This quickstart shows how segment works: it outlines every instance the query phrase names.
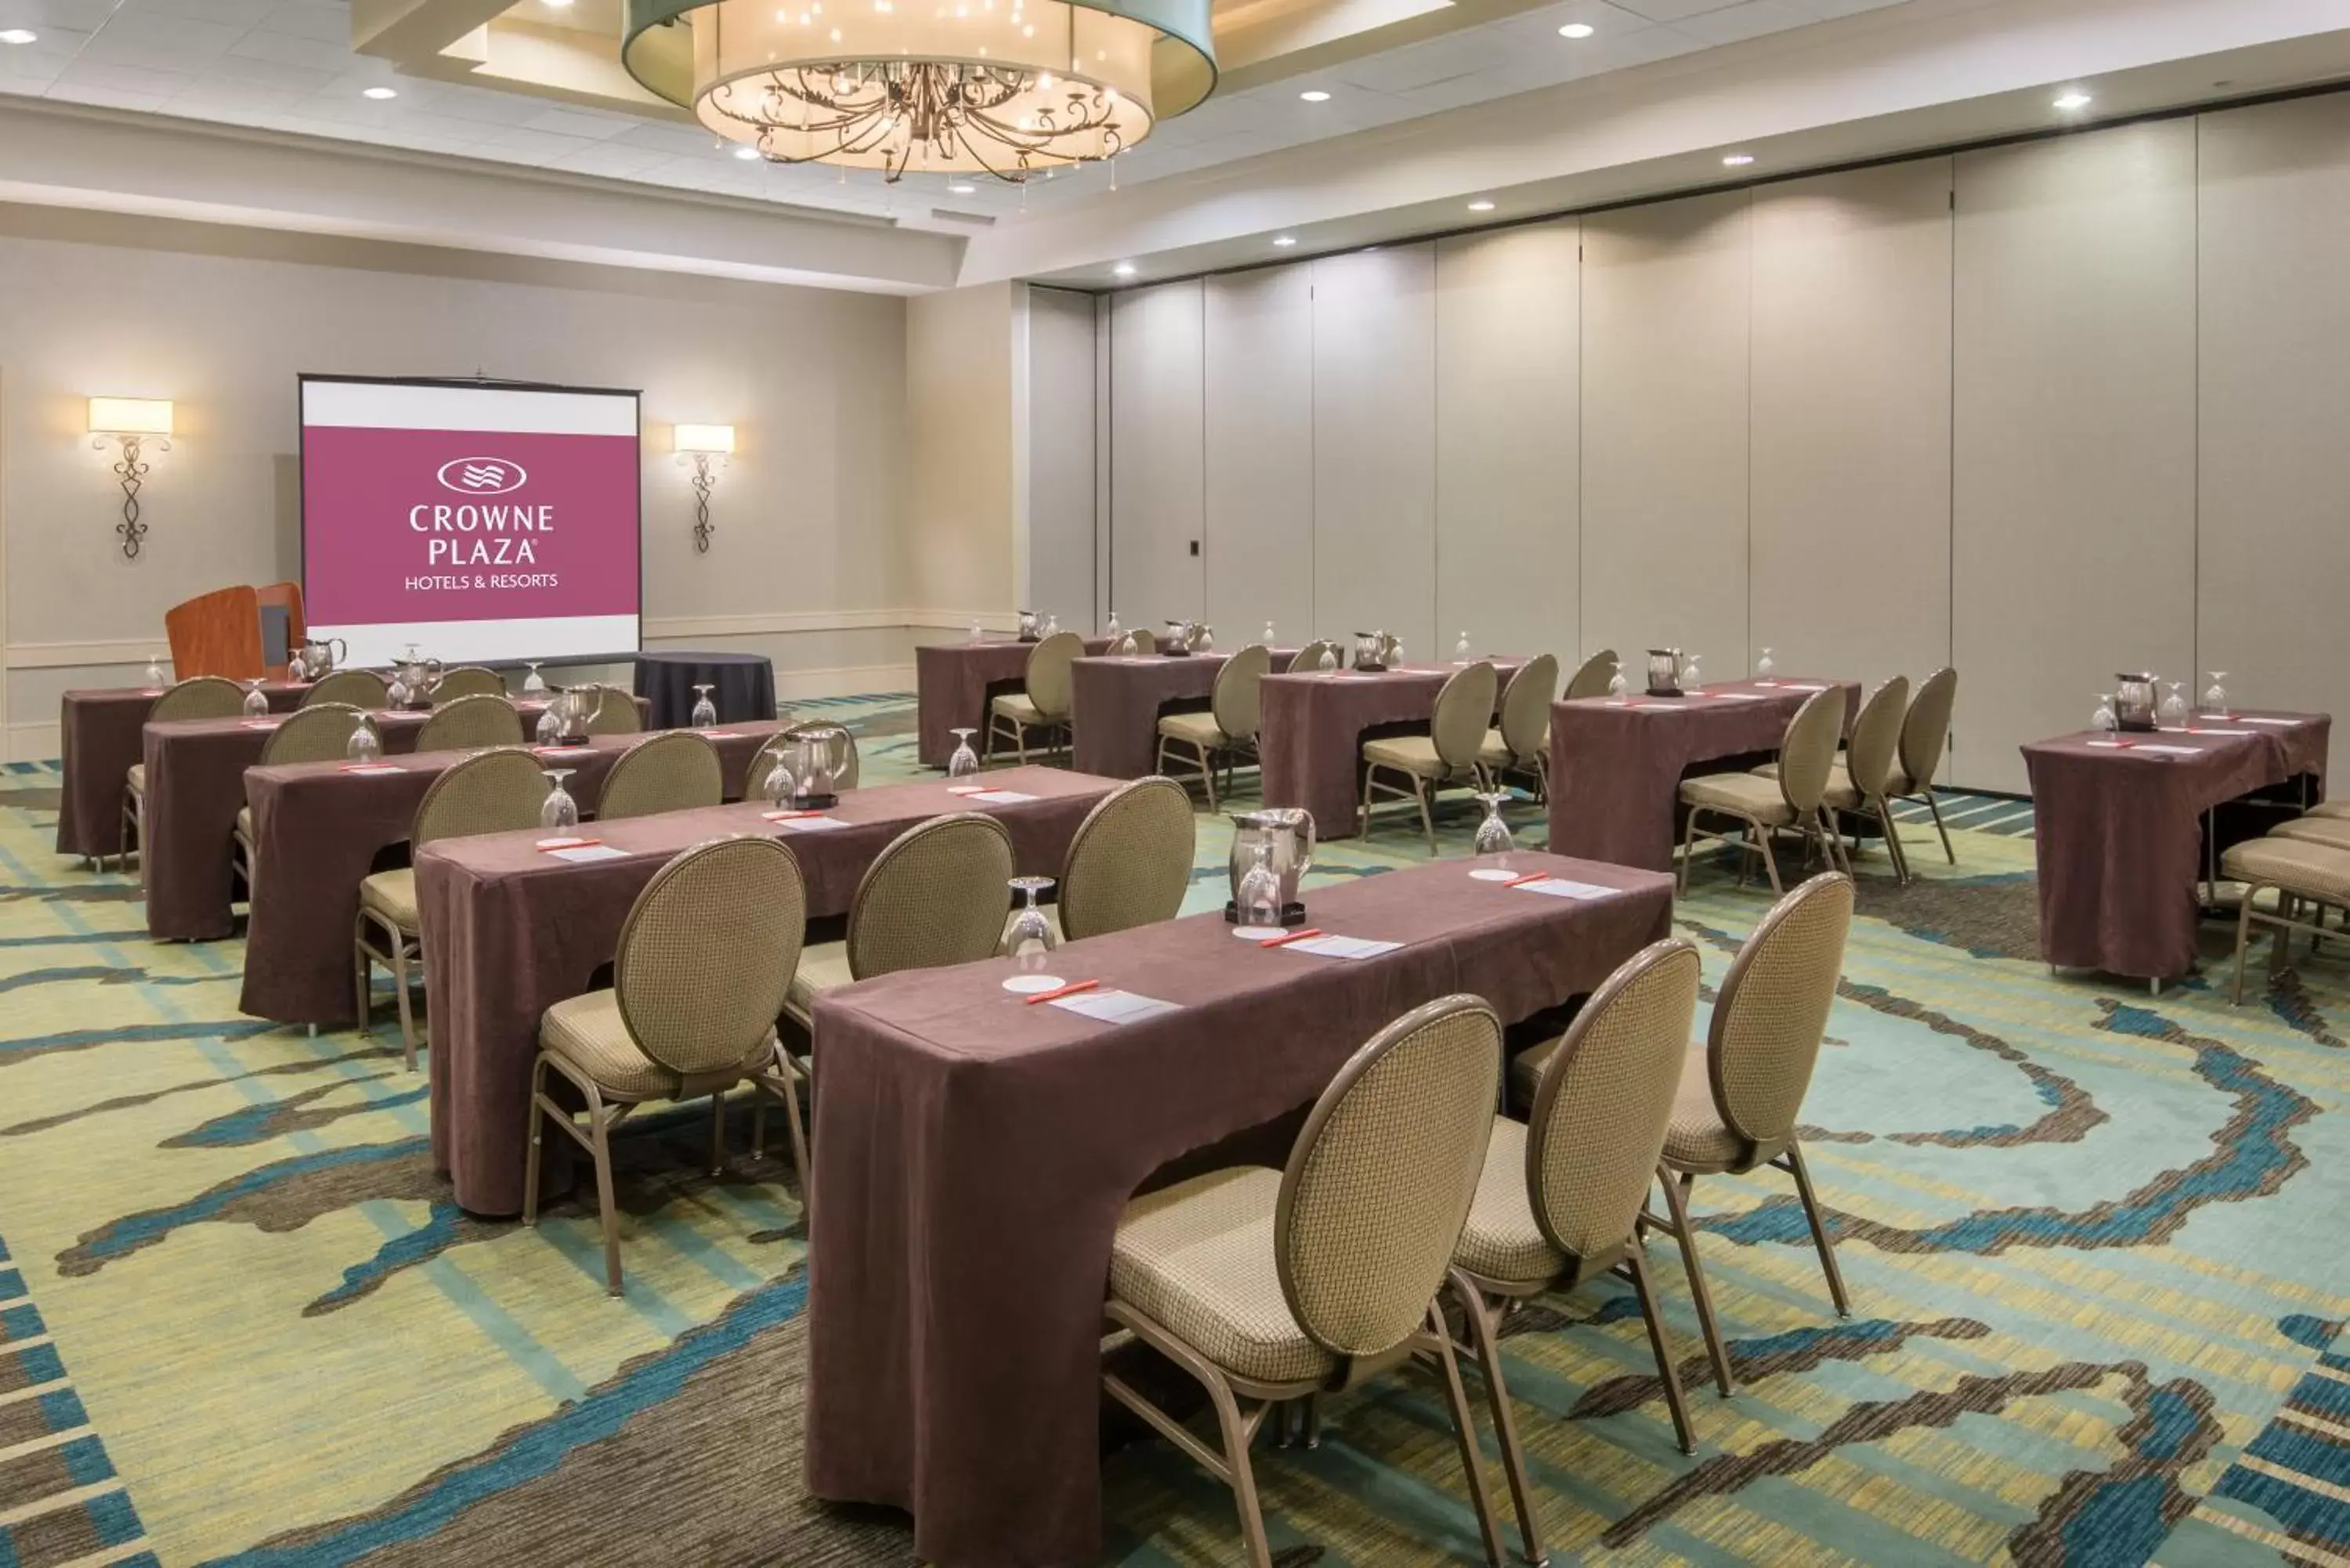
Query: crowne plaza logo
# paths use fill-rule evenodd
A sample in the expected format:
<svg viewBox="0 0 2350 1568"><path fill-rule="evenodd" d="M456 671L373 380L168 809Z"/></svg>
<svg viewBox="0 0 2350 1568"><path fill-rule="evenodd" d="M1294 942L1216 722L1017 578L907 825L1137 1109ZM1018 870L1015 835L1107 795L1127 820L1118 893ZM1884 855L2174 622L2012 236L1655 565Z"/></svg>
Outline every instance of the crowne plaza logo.
<svg viewBox="0 0 2350 1568"><path fill-rule="evenodd" d="M522 488L529 477L523 466L503 459L484 457L468 457L452 461L441 466L437 472L438 483L444 488L461 494L475 496L494 496L511 493Z"/></svg>

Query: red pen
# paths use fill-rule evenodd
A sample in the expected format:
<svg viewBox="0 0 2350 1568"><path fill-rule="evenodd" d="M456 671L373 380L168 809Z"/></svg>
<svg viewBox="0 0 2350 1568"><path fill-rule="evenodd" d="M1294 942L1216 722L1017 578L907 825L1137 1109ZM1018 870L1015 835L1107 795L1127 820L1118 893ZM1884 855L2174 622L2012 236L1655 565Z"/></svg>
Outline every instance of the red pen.
<svg viewBox="0 0 2350 1568"><path fill-rule="evenodd" d="M1089 979L1064 985L1056 989L1030 996L1025 999L1027 1004L1033 1005L1093 989L1100 982L1097 980Z"/></svg>
<svg viewBox="0 0 2350 1568"><path fill-rule="evenodd" d="M1534 872L1511 879L1502 885L1506 888L1513 888L1547 878L1550 874L1543 872Z"/></svg>
<svg viewBox="0 0 2350 1568"><path fill-rule="evenodd" d="M1321 936L1325 934L1319 928L1308 928L1262 941L1259 945L1263 948L1274 948Z"/></svg>
<svg viewBox="0 0 2350 1568"><path fill-rule="evenodd" d="M811 809L794 811L767 812L762 814L764 820L778 822L816 818L824 815L822 811Z"/></svg>

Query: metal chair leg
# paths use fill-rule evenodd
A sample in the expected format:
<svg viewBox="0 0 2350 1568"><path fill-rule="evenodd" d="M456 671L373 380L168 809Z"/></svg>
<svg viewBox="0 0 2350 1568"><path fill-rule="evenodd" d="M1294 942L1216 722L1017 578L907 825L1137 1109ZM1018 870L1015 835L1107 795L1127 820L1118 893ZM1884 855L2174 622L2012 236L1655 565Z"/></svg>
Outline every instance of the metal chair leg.
<svg viewBox="0 0 2350 1568"><path fill-rule="evenodd" d="M1836 1261L1832 1241L1825 1230L1824 1219L1798 1144L1791 1141L1784 1157L1797 1189L1838 1315L1848 1319L1851 1315L1850 1302Z"/></svg>
<svg viewBox="0 0 2350 1568"><path fill-rule="evenodd" d="M1437 837L1433 827L1430 803L1430 789L1426 780L1412 774L1415 799L1418 805L1430 855L1434 857L1438 851Z"/></svg>
<svg viewBox="0 0 2350 1568"><path fill-rule="evenodd" d="M1478 1518L1487 1562L1498 1568L1503 1559L1499 1536L1485 1485L1472 1414L1461 1379L1452 1341L1439 1305L1432 1302L1428 1313L1429 1334L1438 1357L1461 1458L1466 1483Z"/></svg>
<svg viewBox="0 0 2350 1568"><path fill-rule="evenodd" d="M608 1116L599 1095L590 1091L588 1096L588 1110L592 1130L591 1152L594 1163L602 1227L608 1281L608 1294L618 1298L623 1292L616 1199L610 1163Z"/></svg>
<svg viewBox="0 0 2350 1568"><path fill-rule="evenodd" d="M1929 782L1920 784L1920 790L1929 807L1944 847L1949 863L1955 867L1955 855L1946 826L1939 809L1938 801Z"/></svg>
<svg viewBox="0 0 2350 1568"><path fill-rule="evenodd" d="M1654 1354L1680 1451L1685 1454L1694 1453L1693 1431L1677 1365L1668 1338L1651 1280L1647 1270L1644 1247L1637 1241L1626 1262Z"/></svg>
<svg viewBox="0 0 2350 1568"><path fill-rule="evenodd" d="M1689 1220L1686 1187L1675 1173L1660 1168L1659 1176L1705 1344L1722 1398L1734 1396L1735 1383L1726 1348L1714 1313L1698 1254L1694 1232Z"/></svg>
<svg viewBox="0 0 2350 1568"><path fill-rule="evenodd" d="M1495 1324L1474 1283L1458 1270L1451 1272L1451 1286L1471 1332L1471 1345L1483 1376L1506 1477L1519 1523L1523 1558L1530 1565L1545 1563L1546 1555L1541 1547L1513 1414L1503 1373L1495 1335Z"/></svg>

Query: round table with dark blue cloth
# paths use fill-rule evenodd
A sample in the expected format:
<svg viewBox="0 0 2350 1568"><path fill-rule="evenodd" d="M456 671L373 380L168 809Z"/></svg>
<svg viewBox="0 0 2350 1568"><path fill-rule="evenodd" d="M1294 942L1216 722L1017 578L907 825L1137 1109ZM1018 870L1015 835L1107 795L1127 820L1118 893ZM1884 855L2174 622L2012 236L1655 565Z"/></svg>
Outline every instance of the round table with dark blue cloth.
<svg viewBox="0 0 2350 1568"><path fill-rule="evenodd" d="M657 730L689 726L699 684L710 684L720 723L774 719L776 710L772 662L767 657L749 654L687 651L639 652L634 660L634 691L650 703L650 725Z"/></svg>

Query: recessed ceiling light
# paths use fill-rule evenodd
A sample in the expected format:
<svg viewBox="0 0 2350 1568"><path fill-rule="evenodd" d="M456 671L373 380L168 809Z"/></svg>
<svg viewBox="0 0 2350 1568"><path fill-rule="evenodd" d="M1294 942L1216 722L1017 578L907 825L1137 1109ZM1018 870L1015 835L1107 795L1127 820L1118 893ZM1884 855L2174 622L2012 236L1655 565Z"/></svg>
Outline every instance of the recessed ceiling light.
<svg viewBox="0 0 2350 1568"><path fill-rule="evenodd" d="M1300 93L1301 100L1310 103L1321 103L1328 100L1332 95L1328 91L1318 89L1309 89Z"/></svg>
<svg viewBox="0 0 2350 1568"><path fill-rule="evenodd" d="M1120 277L1129 277L1135 275L1137 269L1134 264L1128 262L1122 262L1116 265L1113 268L1114 275Z"/></svg>
<svg viewBox="0 0 2350 1568"><path fill-rule="evenodd" d="M1577 22L1566 24L1558 29L1560 36L1571 39L1582 39L1591 37L1596 30L1592 25Z"/></svg>
<svg viewBox="0 0 2350 1568"><path fill-rule="evenodd" d="M1289 235L1279 235L1273 239L1272 244L1276 247L1285 248L1296 244L1295 237Z"/></svg>
<svg viewBox="0 0 2350 1568"><path fill-rule="evenodd" d="M1726 167L1743 167L1752 164L1755 161L1753 155L1740 153L1734 153L1723 156L1722 162Z"/></svg>
<svg viewBox="0 0 2350 1568"><path fill-rule="evenodd" d="M571 6L573 0L544 0L544 4L551 8L559 9L566 9Z"/></svg>
<svg viewBox="0 0 2350 1568"><path fill-rule="evenodd" d="M759 159L761 155L757 148L744 144L734 149L733 156L739 160L753 161Z"/></svg>
<svg viewBox="0 0 2350 1568"><path fill-rule="evenodd" d="M1490 200L1481 199L1468 202L1468 210L1473 213L1484 213L1493 211L1496 203Z"/></svg>
<svg viewBox="0 0 2350 1568"><path fill-rule="evenodd" d="M2085 108L2093 101L2092 95L2079 88L2070 88L2054 99L2054 106L2060 110L2072 111Z"/></svg>
<svg viewBox="0 0 2350 1568"><path fill-rule="evenodd" d="M969 195L974 193L976 187L969 182L955 182L947 186L950 193L957 195Z"/></svg>
<svg viewBox="0 0 2350 1568"><path fill-rule="evenodd" d="M368 99L380 101L393 99L399 96L396 89L386 87L371 87L363 90L363 96Z"/></svg>
<svg viewBox="0 0 2350 1568"><path fill-rule="evenodd" d="M37 41L37 34L31 30L21 28L12 28L0 32L0 43L13 46L28 45Z"/></svg>

